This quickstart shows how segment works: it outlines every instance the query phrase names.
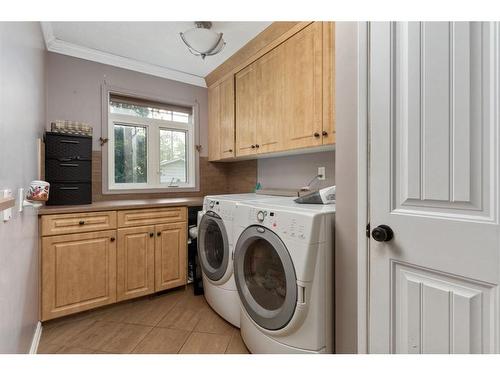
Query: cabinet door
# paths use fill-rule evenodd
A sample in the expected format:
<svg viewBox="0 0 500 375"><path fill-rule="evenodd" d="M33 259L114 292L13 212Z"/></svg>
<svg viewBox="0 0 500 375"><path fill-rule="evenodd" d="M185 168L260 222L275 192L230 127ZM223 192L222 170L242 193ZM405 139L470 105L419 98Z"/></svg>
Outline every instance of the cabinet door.
<svg viewBox="0 0 500 375"><path fill-rule="evenodd" d="M219 160L220 158L220 145L219 141L220 137L220 85L208 88L208 109L209 113L208 134L208 157L210 161Z"/></svg>
<svg viewBox="0 0 500 375"><path fill-rule="evenodd" d="M145 226L141 227L119 229L117 232L118 236L117 249L117 301L124 300L150 294L154 292L154 247L155 243L154 239L155 231L155 226Z"/></svg>
<svg viewBox="0 0 500 375"><path fill-rule="evenodd" d="M283 136L284 125L285 97L285 50L282 45L262 56L257 62L256 72L257 80L257 89L258 95L253 99L258 101L258 118L256 122L256 141L257 153L264 153L285 150L285 140Z"/></svg>
<svg viewBox="0 0 500 375"><path fill-rule="evenodd" d="M176 223L170 224L157 225L155 228L157 234L155 246L155 291L159 291L187 284L187 223Z"/></svg>
<svg viewBox="0 0 500 375"><path fill-rule="evenodd" d="M241 71L236 74L236 156L241 156L256 154L256 125L258 109L258 99L256 73L256 63L253 63Z"/></svg>
<svg viewBox="0 0 500 375"><path fill-rule="evenodd" d="M285 116L287 149L293 149L321 145L322 121L322 35L322 22L314 22L293 36L284 43L285 53L285 74L286 78L285 85Z"/></svg>
<svg viewBox="0 0 500 375"><path fill-rule="evenodd" d="M323 22L323 104L323 122L322 143L326 145L329 144L335 144L336 139L335 124L335 22Z"/></svg>
<svg viewBox="0 0 500 375"><path fill-rule="evenodd" d="M42 321L86 310L111 303L116 301L116 230L89 233L46 237L42 239L41 279L42 300L41 317Z"/></svg>
<svg viewBox="0 0 500 375"><path fill-rule="evenodd" d="M232 75L220 84L220 129L220 158L225 159L234 157L235 153L235 102L234 77Z"/></svg>

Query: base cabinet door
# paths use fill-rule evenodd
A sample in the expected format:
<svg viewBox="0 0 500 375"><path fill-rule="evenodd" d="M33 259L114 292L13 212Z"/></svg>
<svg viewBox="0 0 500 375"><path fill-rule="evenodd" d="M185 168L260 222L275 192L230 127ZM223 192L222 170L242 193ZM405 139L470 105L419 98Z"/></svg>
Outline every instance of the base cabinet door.
<svg viewBox="0 0 500 375"><path fill-rule="evenodd" d="M139 227L119 229L117 232L118 236L117 255L117 301L124 300L150 294L154 292L154 248L155 242L154 238L155 232L155 227L151 225Z"/></svg>
<svg viewBox="0 0 500 375"><path fill-rule="evenodd" d="M159 291L187 284L187 223L176 223L174 224L168 224L156 225L155 262L155 291Z"/></svg>
<svg viewBox="0 0 500 375"><path fill-rule="evenodd" d="M42 254L41 265L42 275L41 286L42 296L41 317L42 321L86 310L111 303L116 302L116 230L89 233L46 237L42 239Z"/></svg>

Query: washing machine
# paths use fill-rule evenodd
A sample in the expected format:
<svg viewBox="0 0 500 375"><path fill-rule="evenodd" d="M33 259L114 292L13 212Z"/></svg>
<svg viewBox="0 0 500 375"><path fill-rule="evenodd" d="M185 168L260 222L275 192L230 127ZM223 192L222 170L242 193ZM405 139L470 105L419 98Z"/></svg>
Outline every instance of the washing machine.
<svg viewBox="0 0 500 375"><path fill-rule="evenodd" d="M334 335L333 303L334 299L334 227L335 205L296 204L291 198L284 198L278 201L242 202L237 205L234 222L238 224L235 229L236 244L234 258L234 278L240 301L240 325L242 337L249 350L253 353L332 353L334 349L333 339Z"/></svg>
<svg viewBox="0 0 500 375"><path fill-rule="evenodd" d="M251 193L247 194L212 195L204 197L203 210L198 213L198 256L202 270L203 284L205 297L209 305L223 318L236 327L240 327L240 313L239 300L233 276L233 252L234 248L233 223L234 214L237 203L256 199L263 200L271 197Z"/></svg>

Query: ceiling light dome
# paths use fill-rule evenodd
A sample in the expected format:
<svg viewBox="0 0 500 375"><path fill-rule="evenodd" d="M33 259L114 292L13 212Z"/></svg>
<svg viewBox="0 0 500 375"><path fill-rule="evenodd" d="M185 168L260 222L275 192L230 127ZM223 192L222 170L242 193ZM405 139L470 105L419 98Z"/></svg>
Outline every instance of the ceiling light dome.
<svg viewBox="0 0 500 375"><path fill-rule="evenodd" d="M223 38L223 33L217 33L211 30L212 24L211 22L201 21L197 21L195 24L195 28L179 33L182 40L186 45L191 53L197 56L201 56L203 60L207 56L212 56L222 51L226 43Z"/></svg>

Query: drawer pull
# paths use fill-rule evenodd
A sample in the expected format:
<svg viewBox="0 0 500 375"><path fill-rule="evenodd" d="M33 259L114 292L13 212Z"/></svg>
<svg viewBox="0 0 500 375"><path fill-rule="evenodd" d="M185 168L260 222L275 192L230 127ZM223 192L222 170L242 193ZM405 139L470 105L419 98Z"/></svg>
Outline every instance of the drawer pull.
<svg viewBox="0 0 500 375"><path fill-rule="evenodd" d="M161 232L157 232L157 236L161 236Z"/></svg>
<svg viewBox="0 0 500 375"><path fill-rule="evenodd" d="M81 220L83 221L79 221L79 225L84 225L85 223L85 221Z"/></svg>
<svg viewBox="0 0 500 375"><path fill-rule="evenodd" d="M63 167L76 167L80 166L78 164L70 163L61 163L60 166Z"/></svg>
<svg viewBox="0 0 500 375"><path fill-rule="evenodd" d="M152 232L148 234L150 235L148 236L153 237L154 235L154 233Z"/></svg>
<svg viewBox="0 0 500 375"><path fill-rule="evenodd" d="M228 152L231 153L234 151L232 149L229 149L222 152L226 153Z"/></svg>
<svg viewBox="0 0 500 375"><path fill-rule="evenodd" d="M256 146L252 144L251 147L253 150Z"/></svg>
<svg viewBox="0 0 500 375"><path fill-rule="evenodd" d="M326 137L327 135L328 137L328 132L326 131L322 131L322 135Z"/></svg>
<svg viewBox="0 0 500 375"><path fill-rule="evenodd" d="M77 144L81 143L79 141L71 140L60 140L60 143L73 144Z"/></svg>
<svg viewBox="0 0 500 375"><path fill-rule="evenodd" d="M312 135L314 135L314 137L317 137L315 138L320 137L320 134L317 132L316 132Z"/></svg>
<svg viewBox="0 0 500 375"><path fill-rule="evenodd" d="M116 241L115 240L115 237L111 237L110 240L112 242Z"/></svg>
<svg viewBox="0 0 500 375"><path fill-rule="evenodd" d="M60 190L79 190L79 187L60 187Z"/></svg>

